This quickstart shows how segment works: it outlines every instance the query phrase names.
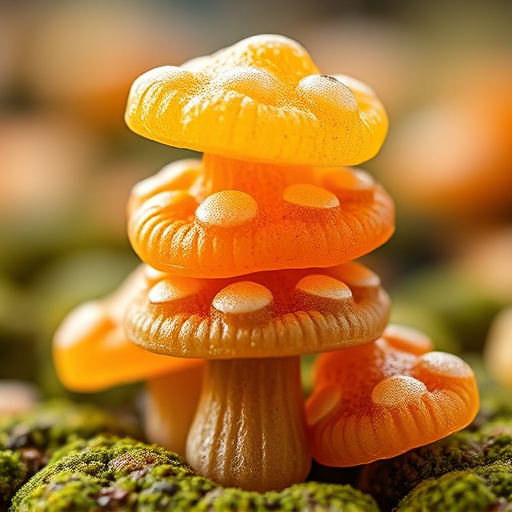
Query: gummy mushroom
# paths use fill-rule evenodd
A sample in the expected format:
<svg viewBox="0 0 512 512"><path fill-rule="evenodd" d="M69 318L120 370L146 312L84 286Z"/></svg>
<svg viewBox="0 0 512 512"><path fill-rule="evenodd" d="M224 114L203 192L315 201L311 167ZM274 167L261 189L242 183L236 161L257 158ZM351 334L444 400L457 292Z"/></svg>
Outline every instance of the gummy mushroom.
<svg viewBox="0 0 512 512"><path fill-rule="evenodd" d="M392 235L394 223L393 201L365 171L338 167L357 164L375 155L384 139L388 125L385 110L375 94L368 86L344 75L323 76L305 50L297 43L281 36L265 35L248 38L211 56L192 60L180 67L166 66L148 72L137 79L132 87L125 116L128 126L138 134L163 143L205 152L201 161L186 160L172 164L134 188L128 211L128 232L133 247L142 260L159 270L197 277L228 277L260 271L334 265L357 258L384 243Z"/></svg>
<svg viewBox="0 0 512 512"><path fill-rule="evenodd" d="M433 351L430 339L419 331L402 326L391 325L386 328L382 337L370 344L319 355L315 370L315 388L306 405L309 444L315 459L323 465L340 467L364 464L383 458L389 458L444 437L467 426L476 415L479 405L478 391L473 373L467 364L454 355Z"/></svg>
<svg viewBox="0 0 512 512"><path fill-rule="evenodd" d="M141 346L153 352L181 357L199 357L207 359L201 398L187 441L187 462L199 473L225 486L233 486L261 492L285 487L304 480L310 468L311 458L306 441L305 421L299 370L300 355L367 343L377 338L385 327L389 311L389 298L380 286L380 279L364 266L352 262L327 269L289 269L251 274L243 277L211 280L168 275L152 285L148 285L128 307L125 317L127 335Z"/></svg>
<svg viewBox="0 0 512 512"><path fill-rule="evenodd" d="M304 48L293 40L277 35L259 35L248 38L208 56L197 58L187 62L180 67L165 66L151 70L138 78L132 86L125 117L128 126L136 133L171 146L184 147L206 153L219 154L238 159L297 165L356 165L375 156L384 140L388 126L388 119L384 108L370 87L346 75L323 76L319 71Z"/></svg>
<svg viewBox="0 0 512 512"><path fill-rule="evenodd" d="M258 271L315 266L330 266L353 259L369 252L387 241L394 229L394 209L392 200L368 173L360 169L337 168L289 167L232 160L204 154L203 161L188 159L171 163L155 175L140 182L132 190L128 208L128 231L131 244L143 261L160 270L197 277L229 277Z"/></svg>
<svg viewBox="0 0 512 512"><path fill-rule="evenodd" d="M147 379L147 395L144 418L146 434L151 441L156 442L177 453L184 454L187 435L197 404L201 387L203 362L198 360L164 357L142 349L127 338L122 325L124 310L129 302L137 292L160 277L160 273L141 264L113 294L101 300L87 302L74 309L65 319L55 333L53 344L53 355L56 369L61 382L69 389L80 392L100 391L113 386Z"/></svg>

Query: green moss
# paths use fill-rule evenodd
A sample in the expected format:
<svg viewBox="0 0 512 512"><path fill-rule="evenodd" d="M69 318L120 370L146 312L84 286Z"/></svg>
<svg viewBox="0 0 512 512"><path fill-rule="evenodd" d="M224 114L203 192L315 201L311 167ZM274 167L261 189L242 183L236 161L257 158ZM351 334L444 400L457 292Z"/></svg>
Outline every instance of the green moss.
<svg viewBox="0 0 512 512"><path fill-rule="evenodd" d="M237 489L219 489L206 495L197 505L197 511L211 511L221 512L243 510L260 512L267 511L287 511L291 512L306 511L313 511L318 512L330 510L345 512L378 512L378 508L374 500L369 496L347 485L329 484L314 482L309 482L301 484L296 484L279 492L273 491L262 494L254 492L248 492Z"/></svg>
<svg viewBox="0 0 512 512"><path fill-rule="evenodd" d="M5 510L9 501L19 487L23 484L27 477L28 469L26 465L23 461L20 454L9 450L0 451L0 510Z"/></svg>
<svg viewBox="0 0 512 512"><path fill-rule="evenodd" d="M373 495L383 509L392 509L406 495L425 480L438 478L447 473L455 471L473 470L495 463L507 463L512 461L512 419L499 417L475 431L465 430L426 446L412 450L394 458L375 462L364 467L361 474L360 485L363 490Z"/></svg>
<svg viewBox="0 0 512 512"><path fill-rule="evenodd" d="M435 480L428 481L421 484L399 504L398 511L403 512L465 511L480 512L485 512L497 503L497 499L486 486L484 480L470 471L449 473Z"/></svg>
<svg viewBox="0 0 512 512"><path fill-rule="evenodd" d="M77 441L55 454L49 464L29 481L16 495L12 502L12 512L34 512L46 510L86 512L100 510L109 510L151 512L166 510L181 511L195 510L199 512L256 511L316 511L337 510L341 512L378 512L378 507L372 498L348 486L310 482L292 486L279 492L275 491L262 494L232 488L226 489L215 483L194 473L180 457L154 445L149 445L127 438L99 436L88 441Z"/></svg>
<svg viewBox="0 0 512 512"><path fill-rule="evenodd" d="M92 405L79 405L61 400L43 403L24 415L14 418L4 418L0 420L0 511L6 509L12 496L28 479L46 465L55 452L63 451L64 455L73 446L73 442L79 443L100 433L115 433L123 435L139 432L137 425L131 419L117 418Z"/></svg>
<svg viewBox="0 0 512 512"><path fill-rule="evenodd" d="M510 510L512 503L512 480L511 465L504 463L496 463L471 470L459 471L448 473L436 479L427 481L419 485L406 497L399 504L397 512L456 512L460 511L483 512L489 512L497 510Z"/></svg>
<svg viewBox="0 0 512 512"><path fill-rule="evenodd" d="M63 498L66 508L58 502L52 510L72 510L95 510L88 501L93 500L98 506L110 499L119 499L121 494L126 498L130 493L129 487L124 489L122 493L101 494L102 489L109 488L112 483L129 475L136 479L141 478L147 473L148 469L154 466L169 465L180 474L191 474L192 472L180 457L154 445L150 446L130 438L121 439L116 437L97 436L86 442L79 440L57 453L50 463L23 486L13 499L11 511L25 511L40 510L49 499L57 500L59 496ZM84 503L84 496L88 498Z"/></svg>
<svg viewBox="0 0 512 512"><path fill-rule="evenodd" d="M0 421L0 448L9 448L14 450L29 447L50 453L75 439L89 438L101 433L109 433L121 435L131 435L136 437L140 436L140 429L137 423L132 418L115 416L92 404L75 404L66 400L52 400L39 405L24 415L13 419L7 419Z"/></svg>
<svg viewBox="0 0 512 512"><path fill-rule="evenodd" d="M462 470L485 464L486 460L485 447L480 441L478 434L467 431L462 431L434 443L412 450L401 455L390 459L377 461L364 467L362 471L360 483L362 489L374 496L383 510L390 510L417 485L430 478L436 478L450 471Z"/></svg>

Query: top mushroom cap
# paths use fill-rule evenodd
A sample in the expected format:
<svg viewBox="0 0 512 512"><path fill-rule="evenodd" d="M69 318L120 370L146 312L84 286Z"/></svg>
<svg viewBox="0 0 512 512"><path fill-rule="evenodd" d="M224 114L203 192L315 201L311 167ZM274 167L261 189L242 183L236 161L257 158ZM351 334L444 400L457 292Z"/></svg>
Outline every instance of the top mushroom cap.
<svg viewBox="0 0 512 512"><path fill-rule="evenodd" d="M303 47L288 38L275 35L260 35L245 39L212 55L191 60L180 67L166 66L154 69L139 77L132 86L125 117L128 126L138 134L165 144L247 160L304 165L356 165L375 156L383 142L387 131L388 121L384 108L373 91L363 83L344 75L325 76L320 73Z"/></svg>
<svg viewBox="0 0 512 512"><path fill-rule="evenodd" d="M367 345L323 354L316 360L315 375L315 390L306 403L309 441L313 456L320 463L331 466L353 466L395 456L416 447L435 441L467 426L477 413L479 404L476 382L471 368L456 356L441 352L430 352L432 345L428 337L413 329L394 325L385 329L383 337Z"/></svg>
<svg viewBox="0 0 512 512"><path fill-rule="evenodd" d="M135 298L126 311L124 324L128 336L142 347L154 352L179 357L191 357L213 359L228 359L262 357L282 357L319 352L371 342L379 336L387 323L390 303L389 298L380 285L380 278L364 266L354 262L325 269L289 270L256 273L237 278L215 279L197 279L162 273Z"/></svg>
<svg viewBox="0 0 512 512"><path fill-rule="evenodd" d="M55 333L53 347L53 353L56 369L60 379L67 388L82 392L99 391L113 386L168 374L202 364L202 361L171 358L148 352L130 341L126 336L122 324L122 319L125 307L138 291L151 283L151 274L145 270L146 265L140 265L113 294L101 300L90 301L80 305L68 315Z"/></svg>

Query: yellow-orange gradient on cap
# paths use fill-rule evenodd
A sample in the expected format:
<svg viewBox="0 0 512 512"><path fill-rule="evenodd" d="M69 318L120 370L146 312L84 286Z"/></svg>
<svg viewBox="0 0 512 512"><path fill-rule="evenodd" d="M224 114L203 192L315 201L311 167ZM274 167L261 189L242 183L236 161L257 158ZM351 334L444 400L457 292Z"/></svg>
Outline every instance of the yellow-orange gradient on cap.
<svg viewBox="0 0 512 512"><path fill-rule="evenodd" d="M243 40L210 56L193 59L180 67L165 66L154 69L139 77L132 86L125 117L128 126L135 132L145 137L169 145L246 160L303 165L356 165L371 158L378 152L387 132L388 120L384 108L375 94L367 85L344 75L324 76L317 68L304 48L293 40L277 35L258 35Z"/></svg>

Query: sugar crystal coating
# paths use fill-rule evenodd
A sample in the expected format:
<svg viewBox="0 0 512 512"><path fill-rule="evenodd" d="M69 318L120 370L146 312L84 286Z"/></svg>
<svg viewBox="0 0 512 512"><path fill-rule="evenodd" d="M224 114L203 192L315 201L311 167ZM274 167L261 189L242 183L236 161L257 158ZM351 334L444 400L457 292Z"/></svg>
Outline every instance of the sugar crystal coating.
<svg viewBox="0 0 512 512"><path fill-rule="evenodd" d="M441 352L430 352L420 357L417 367L419 371L424 371L430 375L442 378L468 379L473 377L473 373L470 367L461 359L454 355Z"/></svg>
<svg viewBox="0 0 512 512"><path fill-rule="evenodd" d="M333 266L358 257L376 248L390 237L393 231L394 211L392 200L376 182L368 189L345 189L330 185L326 178L337 170L303 166L290 166L245 162L213 155L205 155L202 162L195 160L179 161L167 166L149 181L153 182L134 189L128 206L128 232L133 248L144 262L160 270L192 277L222 278L268 270ZM353 170L338 169L350 183Z"/></svg>
<svg viewBox="0 0 512 512"><path fill-rule="evenodd" d="M343 168L334 170L330 173L328 173L325 179L326 183L328 183L330 188L337 190L370 190L375 186L375 181L369 173L361 169L352 168L350 169Z"/></svg>
<svg viewBox="0 0 512 512"><path fill-rule="evenodd" d="M375 288L381 286L381 281L379 276L367 267L357 262L348 262L344 265L337 268L335 275L338 279L352 286Z"/></svg>
<svg viewBox="0 0 512 512"><path fill-rule="evenodd" d="M195 295L200 291L201 287L200 282L197 280L184 278L176 278L171 280L167 279L164 279L156 283L149 291L148 298L151 303L162 303L176 301Z"/></svg>
<svg viewBox="0 0 512 512"><path fill-rule="evenodd" d="M384 335L375 342L322 354L316 359L314 393L307 399L306 410L308 421L308 441L314 457L320 463L331 466L347 466L363 464L382 458L388 458L441 438L468 425L478 412L478 392L475 379L469 367L456 356L435 352L424 353L430 343L416 343L420 335L415 330L396 326L385 330ZM338 387L343 401L331 407L329 394L324 391L326 387ZM318 412L330 407L329 414L323 416Z"/></svg>
<svg viewBox="0 0 512 512"><path fill-rule="evenodd" d="M151 303L147 294L156 283L148 281L146 289L140 291L124 316L127 335L137 344L154 352L181 357L206 357L213 358L294 356L298 354L320 352L369 342L381 334L387 322L389 311L389 298L381 287L356 287L352 289L334 276L342 265L331 269L285 269L278 272L259 272L233 278L211 279L196 279L203 286L200 292L177 309L167 302ZM181 282L184 277L164 273L162 280Z"/></svg>
<svg viewBox="0 0 512 512"><path fill-rule="evenodd" d="M309 184L295 184L285 188L283 196L284 200L289 203L308 208L328 209L338 207L340 203L337 196L325 189Z"/></svg>
<svg viewBox="0 0 512 512"><path fill-rule="evenodd" d="M303 278L297 283L296 288L308 294L319 297L341 301L352 297L352 293L349 287L344 283L330 276L314 274L315 275L309 275Z"/></svg>
<svg viewBox="0 0 512 512"><path fill-rule="evenodd" d="M128 126L141 135L165 144L247 160L302 165L356 165L374 156L378 151L386 135L388 124L386 112L376 95L367 85L343 75L325 76L321 74L304 48L294 41L278 35L260 35L243 40L210 56L193 59L180 67L164 66L148 72L137 79L132 86L125 116Z"/></svg>
<svg viewBox="0 0 512 512"><path fill-rule="evenodd" d="M400 407L406 404L411 404L417 401L423 395L427 392L427 388L424 383L410 376L392 376L378 383L373 390L371 395L372 401L376 404L388 407Z"/></svg>
<svg viewBox="0 0 512 512"><path fill-rule="evenodd" d="M212 87L217 87L235 91L243 94L250 98L265 101L274 101L279 87L279 83L275 78L265 70L255 68L238 66L217 76L211 82Z"/></svg>
<svg viewBox="0 0 512 512"><path fill-rule="evenodd" d="M270 305L273 300L273 296L269 289L259 284L248 281L242 281L230 285L220 291L214 298L212 303L215 308L223 313L235 315L237 314L252 313L256 312Z"/></svg>
<svg viewBox="0 0 512 512"><path fill-rule="evenodd" d="M309 75L301 80L296 87L297 91L318 106L331 109L334 107L352 112L356 112L358 108L357 102L352 92L349 88L336 78L332 76L320 75Z"/></svg>
<svg viewBox="0 0 512 512"><path fill-rule="evenodd" d="M250 195L240 191L234 190L225 190L211 195L206 198L196 210L196 216L203 223L215 226L224 227L236 227L252 220L257 216L258 210L257 202Z"/></svg>

